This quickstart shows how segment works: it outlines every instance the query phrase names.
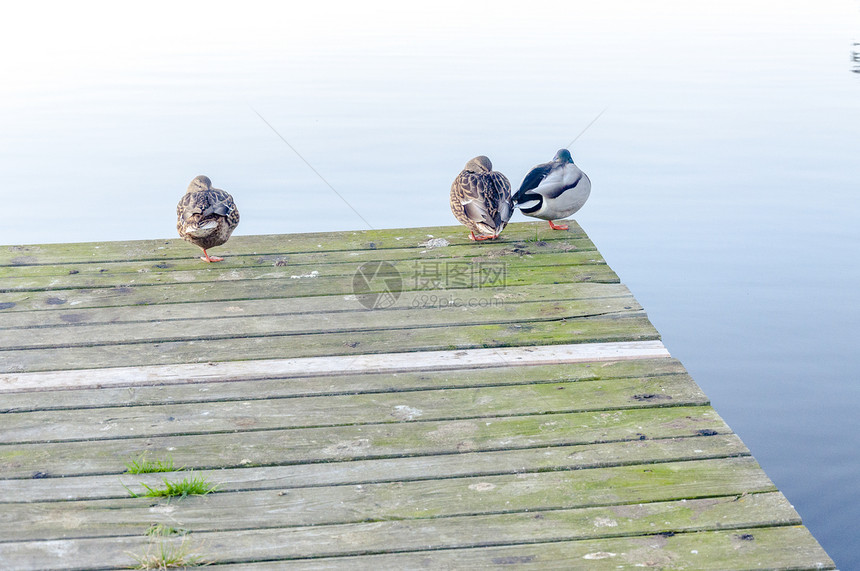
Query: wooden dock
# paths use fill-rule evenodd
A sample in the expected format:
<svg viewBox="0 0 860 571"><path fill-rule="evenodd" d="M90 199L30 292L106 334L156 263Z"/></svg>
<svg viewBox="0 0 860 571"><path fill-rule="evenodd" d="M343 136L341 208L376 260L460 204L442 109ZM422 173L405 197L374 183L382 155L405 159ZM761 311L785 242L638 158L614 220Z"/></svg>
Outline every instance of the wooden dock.
<svg viewBox="0 0 860 571"><path fill-rule="evenodd" d="M833 564L791 507L677 360L671 358L642 308L575 222L569 232L552 232L542 223L511 224L498 242L475 244L457 227L270 236L237 236L216 252L227 260L210 266L197 260L198 249L178 240L1 247L0 267L0 569L118 569L148 563L205 563L216 569L471 569L475 568L594 569L833 569ZM204 495L148 497L145 492L196 479L215 491ZM173 464L173 472L128 474L133 463Z"/></svg>

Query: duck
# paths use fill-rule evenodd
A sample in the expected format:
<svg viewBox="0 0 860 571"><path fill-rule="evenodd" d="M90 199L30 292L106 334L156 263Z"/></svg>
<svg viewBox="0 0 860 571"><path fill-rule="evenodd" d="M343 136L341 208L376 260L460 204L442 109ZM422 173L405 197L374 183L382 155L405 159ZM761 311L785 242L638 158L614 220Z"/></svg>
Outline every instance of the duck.
<svg viewBox="0 0 860 571"><path fill-rule="evenodd" d="M452 184L450 194L450 207L456 219L470 230L470 239L477 241L496 239L507 224L513 212L513 205L511 199L511 186L509 181L502 173L495 171L489 158L482 155L469 160Z"/></svg>
<svg viewBox="0 0 860 571"><path fill-rule="evenodd" d="M211 181L205 174L194 178L189 185L186 192L177 205L177 229L180 237L200 247L204 252L200 259L209 263L223 261L223 258L209 255L207 250L225 243L237 226L240 218L238 210L231 195L226 191L212 187Z"/></svg>
<svg viewBox="0 0 860 571"><path fill-rule="evenodd" d="M569 230L569 225L555 225L553 220L563 219L579 211L588 199L591 189L591 180L574 162L568 149L559 149L552 161L535 166L526 175L519 189L513 196L513 202L523 214L548 221L552 230Z"/></svg>

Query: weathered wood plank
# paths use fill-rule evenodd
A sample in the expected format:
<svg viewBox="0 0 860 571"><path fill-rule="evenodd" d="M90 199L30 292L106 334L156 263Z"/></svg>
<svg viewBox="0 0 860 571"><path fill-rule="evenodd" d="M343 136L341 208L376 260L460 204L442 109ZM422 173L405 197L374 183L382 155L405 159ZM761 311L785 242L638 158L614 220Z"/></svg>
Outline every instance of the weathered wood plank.
<svg viewBox="0 0 860 571"><path fill-rule="evenodd" d="M570 343L594 343L624 341L657 340L659 335L644 313L632 313L621 316L609 315L601 317L542 322L477 325L392 330L358 331L347 333L313 333L293 335L253 336L223 339L204 339L117 345L0 351L0 372L38 371L223 361L381 353L389 352L394 348L401 352L455 350L485 347L508 347Z"/></svg>
<svg viewBox="0 0 860 571"><path fill-rule="evenodd" d="M280 465L500 450L698 436L709 437L732 432L710 406L686 407L673 407L487 418L461 420L272 430L229 433L101 440L94 446L92 442L72 442L29 444L0 444L0 474L7 478L120 474L126 471L125 463L146 451L157 456L174 458L176 465L197 470L206 469Z"/></svg>
<svg viewBox="0 0 860 571"><path fill-rule="evenodd" d="M335 232L246 236L236 235L219 251L222 256L281 254L311 252L344 251L412 248L423 249L429 238L443 238L453 245L475 245L468 237L462 226L348 231ZM107 242L0 246L0 266L20 266L38 264L86 263L137 260L193 259L198 256L195 247L179 239L165 239ZM499 243L582 240L590 242L581 227L574 221L570 221L570 230L566 232L553 232L537 221L509 224Z"/></svg>
<svg viewBox="0 0 860 571"><path fill-rule="evenodd" d="M321 265L344 263L360 264L373 261L420 260L443 261L454 259L464 260L495 259L507 257L519 257L526 260L534 256L558 254L574 254L569 259L559 255L559 261L566 263L578 259L585 261L603 259L592 243L585 236L560 240L523 241L475 244L453 244L448 246L431 248L417 247L299 252L231 255L215 266L202 266L200 260L183 252L182 257L159 260L124 259L117 261L93 262L75 262L28 265L0 265L0 283L7 278L50 276L61 278L72 276L79 278L110 275L150 273L161 274L204 269L218 271L246 268L282 267L286 266L298 268L312 264Z"/></svg>
<svg viewBox="0 0 860 571"><path fill-rule="evenodd" d="M291 274L281 278L263 278L251 280L218 281L144 286L65 290L61 292L44 291L0 293L0 302L5 308L4 313L15 311L49 311L74 307L79 308L197 302L204 300L222 301L329 295L355 295L353 275L291 278ZM618 277L607 265L595 264L584 266L534 267L524 268L505 277L505 286L583 282L619 283ZM410 279L408 275L403 281L403 290L434 292L427 284ZM372 281L369 293L378 293L385 287L381 280L379 285ZM464 283L462 290L472 290L470 283Z"/></svg>
<svg viewBox="0 0 860 571"><path fill-rule="evenodd" d="M521 473L527 471L576 470L637 464L746 456L750 452L735 434L722 434L708 437L689 437L628 441L593 444L408 457L249 468L224 468L194 471L195 475L217 483L219 492L262 490L282 490L290 488L335 485L356 485L373 483ZM154 488L162 485L164 477L174 481L187 476L187 472L108 475L16 480L0 479L0 503L16 503L121 498L128 497L130 489L138 493L145 492L142 483Z"/></svg>
<svg viewBox="0 0 860 571"><path fill-rule="evenodd" d="M160 365L0 374L0 392L10 392L111 387L130 387L228 381L326 376L348 374L389 373L393 374L417 371L441 371L457 369L496 368L503 366L529 366L582 363L601 364L634 359L669 358L669 353L659 340L603 343L581 343L535 346L466 349L453 351L424 351L419 360L409 353L387 353L236 361L215 363Z"/></svg>
<svg viewBox="0 0 860 571"><path fill-rule="evenodd" d="M356 312L408 310L416 308L466 307L471 303L515 304L521 302L553 302L633 296L623 284L585 283L566 283L490 288L481 288L478 296L470 294L461 289L449 289L405 291L387 308L368 309L353 295L338 295L223 301L210 300L182 303L81 308L63 305L61 309L46 311L8 311L1 314L0 330L49 327L73 327L81 324L164 322L207 317L214 319L224 316L239 316L256 317L266 315L302 315L320 312Z"/></svg>
<svg viewBox="0 0 860 571"><path fill-rule="evenodd" d="M239 566L226 565L213 567L220 570L246 569L256 571L265 569L316 570L347 569L498 569L511 567L537 569L579 569L587 571L602 571L656 567L666 569L693 569L705 571L724 571L728 569L761 569L793 571L802 570L835 569L834 564L805 527L797 526L781 526L769 528L739 528L729 531L710 531L600 539L571 542L567 541L505 547L486 547L323 559L310 559L287 562L244 563Z"/></svg>
<svg viewBox="0 0 860 571"><path fill-rule="evenodd" d="M66 290L100 288L137 287L183 283L204 283L230 281L252 281L264 279L295 279L312 274L320 278L346 276L353 277L361 264L354 261L335 263L313 263L296 266L288 265L256 267L225 268L220 266L162 272L111 273L105 272L83 276L79 273L53 276L4 277L0 283L0 292L47 291L61 292ZM431 271L445 280L445 272L458 273L457 278L461 280L462 272L467 272L468 277L479 276L481 270L488 271L503 267L509 272L552 267L606 265L595 250L581 253L573 252L525 256L515 254L491 258L484 257L450 258L443 261L413 259L393 260L388 264L401 275L404 280L417 279Z"/></svg>
<svg viewBox="0 0 860 571"><path fill-rule="evenodd" d="M241 316L228 316L196 318L165 322L161 321L113 324L107 323L61 328L38 328L27 330L0 330L0 347L6 350L77 347L171 341L229 339L237 337L248 337L313 333L334 333L347 334L358 331L387 330L498 324L531 323L564 319L571 320L586 317L635 315L643 310L632 296L614 298L544 302L525 302L484 306L480 304L457 306L418 308L403 311L317 312L312 314Z"/></svg>
<svg viewBox="0 0 860 571"><path fill-rule="evenodd" d="M549 509L564 509L749 494L776 491L775 487L752 457L739 457L567 471L538 472L345 486L219 493L168 501L139 498L5 504L0 512L0 537L13 541L63 538L71 520L76 537L89 537L143 534L152 523L184 527L194 531L256 528L262 519L271 527L330 524L518 512Z"/></svg>
<svg viewBox="0 0 860 571"><path fill-rule="evenodd" d="M493 386L468 388L272 399L180 404L164 404L97 409L12 413L3 414L0 442L9 443L76 441L151 436L160 436L305 427L492 417L502 415L521 415L671 406L707 405L709 401L688 375L669 375L656 377L573 383L568 382L497 387Z"/></svg>
<svg viewBox="0 0 860 571"><path fill-rule="evenodd" d="M51 327L26 330L0 330L0 346L5 350L53 348L192 340L230 339L236 337L250 337L307 333L351 333L357 331L412 329L420 327L447 327L471 325L526 323L608 315L635 315L643 309L632 296L610 298L564 301L504 303L493 304L489 299L486 305L478 303L456 306L416 308L403 311L319 312L311 314L241 316L190 318L179 321L140 323L104 323L61 328Z"/></svg>
<svg viewBox="0 0 860 571"><path fill-rule="evenodd" d="M394 552L420 552L425 558L433 556L435 550L481 546L516 545L526 543L589 540L585 553L595 553L593 539L624 535L635 536L695 532L713 529L713 521L730 530L763 525L796 525L800 520L785 498L777 492L766 493L696 500L661 502L633 505L474 516L456 516L444 519L378 522L324 526L244 530L221 532L197 532L185 537L194 552L210 562L248 562L264 560L270 563L250 566L254 569L282 566L285 560L321 556ZM38 567L42 569L95 569L134 566L133 555L143 555L150 541L142 536L125 537L0 543L0 557L14 567ZM361 568L362 559L350 559L326 562L333 568Z"/></svg>
<svg viewBox="0 0 860 571"><path fill-rule="evenodd" d="M352 258L341 261L329 259L335 256L329 253L325 259L309 260L302 264L288 263L283 258L273 263L266 258L256 257L244 264L200 266L200 260L183 270L178 267L163 268L168 264L163 262L140 267L142 263L79 264L63 273L46 274L48 269L61 273L60 268L72 266L34 266L0 267L0 291L60 291L69 289L98 288L196 282L213 282L270 278L286 279L315 272L321 277L332 276L353 276L362 263L350 254L338 253L338 258ZM535 253L524 254L532 250L509 248L492 250L492 255L479 255L474 249L454 248L465 255L459 256L423 255L416 250L393 250L401 255L377 256L401 273L404 279L434 271L479 272L482 267L495 267L502 264L511 272L524 268L551 266L601 265L606 263L596 250L555 251L548 246L543 248L534 247ZM42 270L35 275L26 275L23 270ZM444 249L422 251L430 254ZM562 243L565 249L572 248L568 243Z"/></svg>
<svg viewBox="0 0 860 571"><path fill-rule="evenodd" d="M677 360L669 358L649 359L642 358L618 361L533 365L526 369L510 366L503 360L488 368L469 368L462 366L456 369L383 373L338 372L319 376L291 376L288 382L281 378L256 379L253 373L244 378L237 376L227 382L202 379L196 383L149 386L130 381L131 386L120 388L105 386L95 389L63 390L61 394L46 395L44 390L5 393L0 401L0 413L94 408L172 403L200 403L219 401L331 395L342 395L436 389L602 380L622 378L643 378L687 373ZM192 374L179 375L183 381L195 381ZM273 367L267 372L276 378L280 371ZM43 377L41 382L47 385L47 379Z"/></svg>

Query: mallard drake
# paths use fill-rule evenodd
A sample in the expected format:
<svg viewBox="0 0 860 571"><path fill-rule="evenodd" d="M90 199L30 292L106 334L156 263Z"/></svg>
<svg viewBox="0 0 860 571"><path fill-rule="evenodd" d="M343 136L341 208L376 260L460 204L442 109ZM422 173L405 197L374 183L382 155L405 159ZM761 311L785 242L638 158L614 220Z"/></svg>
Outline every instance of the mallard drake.
<svg viewBox="0 0 860 571"><path fill-rule="evenodd" d="M492 170L492 163L487 156L478 156L468 162L452 184L450 194L450 207L456 219L470 229L470 238L477 241L497 238L508 222L513 211L510 182L503 174Z"/></svg>
<svg viewBox="0 0 860 571"><path fill-rule="evenodd" d="M568 149L560 149L552 161L538 165L531 169L524 179L519 189L513 197L513 202L525 215L547 220L553 230L568 230L568 225L555 225L552 220L565 218L578 211L585 203L590 195L591 183L587 175L575 165Z"/></svg>
<svg viewBox="0 0 860 571"><path fill-rule="evenodd" d="M207 262L218 262L224 259L208 255L207 249L224 244L238 225L240 217L232 196L224 190L213 188L208 177L202 175L194 178L189 185L186 192L177 205L177 227L180 237L200 247L205 255L200 258Z"/></svg>

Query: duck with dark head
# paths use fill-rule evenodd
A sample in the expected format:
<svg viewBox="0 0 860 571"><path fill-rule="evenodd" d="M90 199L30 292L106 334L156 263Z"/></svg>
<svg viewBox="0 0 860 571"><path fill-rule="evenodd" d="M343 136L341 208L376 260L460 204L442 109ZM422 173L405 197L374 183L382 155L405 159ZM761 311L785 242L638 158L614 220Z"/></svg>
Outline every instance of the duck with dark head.
<svg viewBox="0 0 860 571"><path fill-rule="evenodd" d="M587 175L576 166L568 149L559 149L552 161L534 166L525 177L519 189L513 197L513 202L525 215L547 220L553 230L566 230L570 228L566 225L555 225L552 220L563 219L577 212L587 201L591 190L591 182Z"/></svg>

